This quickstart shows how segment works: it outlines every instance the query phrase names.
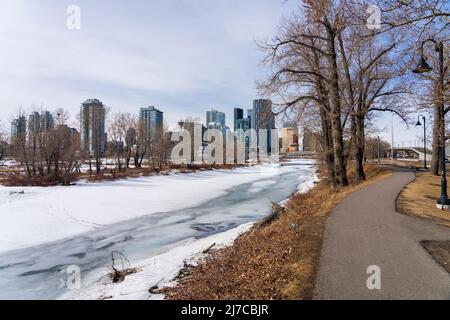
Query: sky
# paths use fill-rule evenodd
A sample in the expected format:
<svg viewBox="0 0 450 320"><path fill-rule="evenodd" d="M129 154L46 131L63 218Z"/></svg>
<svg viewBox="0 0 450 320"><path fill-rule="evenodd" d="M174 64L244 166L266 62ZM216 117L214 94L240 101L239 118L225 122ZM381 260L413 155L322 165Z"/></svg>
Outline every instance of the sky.
<svg viewBox="0 0 450 320"><path fill-rule="evenodd" d="M173 128L179 120L190 116L204 119L207 108L215 108L225 112L227 116L227 124L232 127L232 111L234 107L251 108L253 99L259 97L255 87L255 81L263 77L266 71L260 63L263 54L257 49L255 41L271 37L275 34L280 20L298 8L296 0L136 0L131 1L111 0L39 0L2 0L0 6L0 120L6 129L13 115L21 108L26 111L42 107L51 110L62 108L69 110L73 122L82 102L89 98L97 98L110 108L111 112L128 112L137 114L140 106L155 106L164 112L165 121ZM420 136L420 129L408 129L396 118L394 134L397 140L413 140ZM68 29L67 20L72 16L66 12L70 4L80 7L81 29ZM376 123L380 129L388 128L379 135L390 141L390 116L384 116Z"/></svg>

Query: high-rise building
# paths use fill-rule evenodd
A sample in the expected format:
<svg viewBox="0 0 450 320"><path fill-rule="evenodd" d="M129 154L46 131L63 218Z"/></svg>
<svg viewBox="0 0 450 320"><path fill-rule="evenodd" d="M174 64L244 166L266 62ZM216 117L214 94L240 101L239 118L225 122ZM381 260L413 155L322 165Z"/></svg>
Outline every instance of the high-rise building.
<svg viewBox="0 0 450 320"><path fill-rule="evenodd" d="M247 112L247 116L249 123L249 127L252 129L256 128L255 127L254 118L254 114L253 109L248 109Z"/></svg>
<svg viewBox="0 0 450 320"><path fill-rule="evenodd" d="M25 116L19 116L18 118L14 119L11 123L11 142L12 144L16 143L19 139L26 139L26 130L27 132L26 125L26 120Z"/></svg>
<svg viewBox="0 0 450 320"><path fill-rule="evenodd" d="M240 129L246 131L250 129L250 119L248 118L241 118L243 119L238 119L235 124L235 131L239 130Z"/></svg>
<svg viewBox="0 0 450 320"><path fill-rule="evenodd" d="M137 133L135 128L131 127L129 127L126 133L125 142L128 148L132 149L135 144L136 146L137 137Z"/></svg>
<svg viewBox="0 0 450 320"><path fill-rule="evenodd" d="M40 116L39 112L35 111L36 112L32 112L29 116L28 123L28 127L29 135L35 134L39 132L40 130L41 125Z"/></svg>
<svg viewBox="0 0 450 320"><path fill-rule="evenodd" d="M257 130L262 129L266 129L270 130L275 128L275 119L274 114L272 110L272 101L267 99L255 99L253 102L253 112L255 128Z"/></svg>
<svg viewBox="0 0 450 320"><path fill-rule="evenodd" d="M29 115L28 126L29 134L36 134L40 132L45 132L53 128L54 126L54 121L52 113L48 111L45 111L41 113L34 111Z"/></svg>
<svg viewBox="0 0 450 320"><path fill-rule="evenodd" d="M236 121L235 128L235 133L234 131L236 141L240 141L245 143L246 153L247 155L249 146L250 139L248 135L248 131L250 128L250 118L248 117L246 118L239 119Z"/></svg>
<svg viewBox="0 0 450 320"><path fill-rule="evenodd" d="M87 99L82 105L80 115L81 128L80 133L80 146L82 151L86 151L100 157L104 155L106 148L106 141L107 139L105 131L105 114L106 112L105 107L102 102L96 99Z"/></svg>
<svg viewBox="0 0 450 320"><path fill-rule="evenodd" d="M163 112L157 109L153 105L148 107L140 107L140 120L143 127L145 131L147 137L151 139L157 132L163 128Z"/></svg>
<svg viewBox="0 0 450 320"><path fill-rule="evenodd" d="M237 129L237 124L239 120L243 119L243 109L239 108L234 108L234 131L238 130Z"/></svg>
<svg viewBox="0 0 450 320"><path fill-rule="evenodd" d="M211 109L206 111L206 125L208 129L218 129L224 131L226 130L225 117L225 113L222 112L214 109Z"/></svg>
<svg viewBox="0 0 450 320"><path fill-rule="evenodd" d="M272 150L272 140L271 136L272 134L272 130L275 129L275 116L272 110L272 101L267 99L255 99L253 102L253 110L251 120L252 129L256 130L258 143L257 144L260 148L260 142L259 130L263 129L267 130L267 151L269 154Z"/></svg>
<svg viewBox="0 0 450 320"><path fill-rule="evenodd" d="M182 130L189 132L191 140L191 151L190 162L195 163L197 159L202 159L202 155L203 151L207 144L204 140L204 136L207 129L203 124L202 126L200 119L186 119L183 123Z"/></svg>

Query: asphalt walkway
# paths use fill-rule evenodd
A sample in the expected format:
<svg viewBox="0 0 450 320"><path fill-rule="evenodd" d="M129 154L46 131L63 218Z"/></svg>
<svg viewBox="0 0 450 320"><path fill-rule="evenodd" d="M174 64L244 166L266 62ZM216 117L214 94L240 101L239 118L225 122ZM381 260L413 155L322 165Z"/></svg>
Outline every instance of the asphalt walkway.
<svg viewBox="0 0 450 320"><path fill-rule="evenodd" d="M450 240L450 229L419 218L402 215L396 212L395 207L396 197L403 188L414 179L414 172L402 169L395 169L391 176L373 183L349 195L337 206L327 221L315 292L315 299L450 299L450 275L432 259L419 243L423 240ZM381 289L368 289L367 280L373 273L368 274L368 266L378 266L380 270L380 279Z"/></svg>

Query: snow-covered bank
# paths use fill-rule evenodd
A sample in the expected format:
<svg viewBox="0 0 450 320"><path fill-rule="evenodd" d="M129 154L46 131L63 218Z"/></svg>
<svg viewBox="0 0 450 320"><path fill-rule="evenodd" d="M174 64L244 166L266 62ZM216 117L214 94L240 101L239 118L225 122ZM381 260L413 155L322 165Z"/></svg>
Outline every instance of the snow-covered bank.
<svg viewBox="0 0 450 320"><path fill-rule="evenodd" d="M111 270L106 267L93 273L89 274L83 282L89 285L83 286L81 290L73 290L60 297L60 299L80 299L84 300L109 299L127 300L162 299L162 295L149 294L149 289L154 285L165 286L170 285L172 280L183 267L185 262L195 264L198 259L202 257L202 252L215 243L215 248L231 245L236 238L241 234L249 230L253 224L249 223L221 233L202 239L189 239L178 244L172 249L164 253L139 262L133 265L141 270L140 271L126 277L125 281L114 284L107 275Z"/></svg>
<svg viewBox="0 0 450 320"><path fill-rule="evenodd" d="M168 212L196 206L225 194L233 187L278 175L287 170L297 170L292 167L264 166L249 167L232 170L221 170L164 176L156 176L93 184L83 183L69 187L16 187L12 188L0 186L0 218L2 222L0 226L0 252L4 252L68 238L97 228L101 228L116 223L159 212ZM256 192L270 182L265 181L254 185L252 190ZM310 159L304 163L311 163Z"/></svg>

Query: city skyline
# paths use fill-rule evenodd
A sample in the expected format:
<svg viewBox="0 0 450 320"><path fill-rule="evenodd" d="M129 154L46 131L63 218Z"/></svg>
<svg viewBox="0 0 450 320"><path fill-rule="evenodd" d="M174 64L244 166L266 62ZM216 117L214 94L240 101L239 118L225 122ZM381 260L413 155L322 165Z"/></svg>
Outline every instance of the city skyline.
<svg viewBox="0 0 450 320"><path fill-rule="evenodd" d="M252 125L251 120L254 115L254 108L245 109L239 108L233 108L230 116L225 116L228 114L218 109L211 108L203 110L203 113L212 111L224 114L224 118L227 120L225 129L229 129L233 132L236 132L235 125L238 124L238 129L248 130ZM12 114L9 120L3 124L5 132L8 132L11 140L17 122L25 115L23 122L26 132L29 128L29 123L32 117L36 113L41 116L51 116L53 122L53 118L59 110L51 110L35 107L31 107L28 113L23 111L19 114ZM420 147L423 143L423 139L418 135L414 136L408 135L409 139L403 140L398 139L396 133L405 129L395 124L394 128L394 142L393 147ZM139 106L135 106L134 111L126 112L137 117L137 119L141 118L142 109L153 109L162 114L159 121L164 125L167 124L165 115L167 111L152 105L147 107ZM187 114L180 116L179 120L174 124L167 127L169 131L175 131L179 129L179 121L184 121L187 119L192 119L198 122L206 128L208 128L208 121L202 116L197 117ZM279 119L275 118L275 128L282 137L284 125L294 123L300 128L302 126L292 119L287 118ZM391 127L386 127L383 133L379 134L380 138L390 144L392 139L391 134ZM70 120L65 124L73 130L82 131L82 126L81 122L76 123ZM79 104L81 108L86 101L94 100L103 104L98 98L90 98ZM107 131L109 114L105 114L105 132ZM112 116L116 113L122 113L124 110L110 110ZM270 99L264 99L256 98L252 100L254 106L256 101L266 100L271 101ZM431 134L427 132L427 138L430 139ZM415 131L422 131L423 129L419 127ZM81 112L76 116L81 118ZM414 125L409 124L410 128ZM236 118L236 116L241 117L243 118ZM108 106L104 105L105 109Z"/></svg>
<svg viewBox="0 0 450 320"><path fill-rule="evenodd" d="M30 112L33 105L52 110L63 108L70 111L72 122L79 110L79 102L93 96L97 97L112 109L133 113L135 106L154 105L165 110L165 118L170 128L174 128L181 114L203 119L205 109L214 108L231 115L234 108L249 109L252 98L258 95L254 83L267 72L260 64L261 55L254 42L272 36L281 17L288 16L297 5L294 1L216 1L212 4L200 1L182 1L170 4L165 1L137 2L133 6L117 3L107 5L80 0L77 4L81 10L81 30L68 30L66 25L67 9L71 2L62 0L58 4L32 3L20 0L6 0L2 5L3 10L0 14L0 35L7 51L2 52L0 83L6 89L0 98L2 109L0 121L7 131L13 114L20 108ZM394 136L397 141L412 140L422 135L421 129L410 125L408 129L401 120L394 116ZM382 115L373 122L380 129L386 129L380 135L387 141L391 140L390 124L391 115ZM228 118L226 124L231 128L235 127L232 119ZM149 38L153 41L141 41Z"/></svg>

